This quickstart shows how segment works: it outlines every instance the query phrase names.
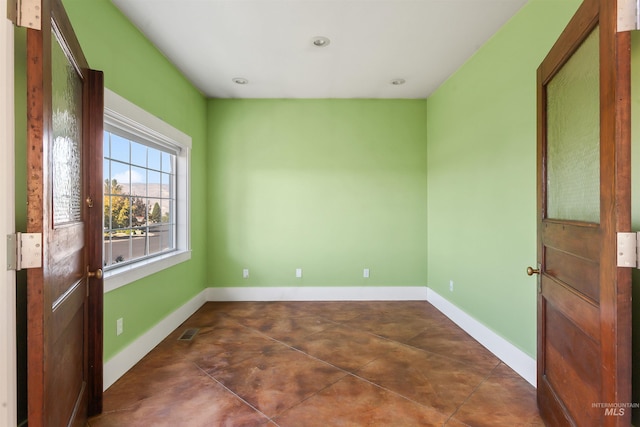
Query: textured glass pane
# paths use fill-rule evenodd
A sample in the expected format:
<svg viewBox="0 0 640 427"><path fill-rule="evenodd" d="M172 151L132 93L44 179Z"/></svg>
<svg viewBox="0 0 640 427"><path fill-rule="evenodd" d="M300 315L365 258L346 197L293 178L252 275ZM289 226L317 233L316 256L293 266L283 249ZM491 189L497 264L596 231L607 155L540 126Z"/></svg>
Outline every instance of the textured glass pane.
<svg viewBox="0 0 640 427"><path fill-rule="evenodd" d="M547 218L573 220L599 223L600 214L599 171L599 43L597 27L583 43L547 86Z"/></svg>
<svg viewBox="0 0 640 427"><path fill-rule="evenodd" d="M53 142L52 156L53 176L53 217L54 225L62 224L81 220L81 146L82 124L82 81L75 68L64 52L54 34L52 38L52 110Z"/></svg>

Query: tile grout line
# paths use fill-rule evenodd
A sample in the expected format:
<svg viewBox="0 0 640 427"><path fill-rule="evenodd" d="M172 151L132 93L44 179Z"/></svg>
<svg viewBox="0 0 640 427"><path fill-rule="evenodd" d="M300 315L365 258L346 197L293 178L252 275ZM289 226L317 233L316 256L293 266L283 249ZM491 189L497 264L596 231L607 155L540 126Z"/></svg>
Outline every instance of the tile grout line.
<svg viewBox="0 0 640 427"><path fill-rule="evenodd" d="M236 397L245 404L258 413L264 416L268 420L265 424L272 421L271 418L258 409L224 384L222 383L199 366L195 362L191 362L195 366L208 377L221 386L230 393Z"/></svg>
<svg viewBox="0 0 640 427"><path fill-rule="evenodd" d="M321 392L331 387L351 375L351 374L347 372L346 374L335 381L320 389L310 395L299 402L275 415L274 418L276 418L281 415L299 406L308 400L317 395ZM273 419L270 421L274 422Z"/></svg>
<svg viewBox="0 0 640 427"><path fill-rule="evenodd" d="M380 384L378 384L366 378L361 376L356 373L352 373L351 375L358 379L368 383L378 388L386 391L401 398L416 404L424 408L430 409L435 411L441 414L446 416L445 414L435 407L426 405L400 393L390 389ZM367 366L381 358L375 358L358 369L358 371L362 370Z"/></svg>
<svg viewBox="0 0 640 427"><path fill-rule="evenodd" d="M445 424L449 422L459 411L469 400L476 392L489 378L498 368L503 362L501 360L487 375L471 392L464 400L456 409L447 420Z"/></svg>
<svg viewBox="0 0 640 427"><path fill-rule="evenodd" d="M469 366L475 367L475 365L466 361L462 360L429 350L418 347L405 342L397 341L391 338L376 334L370 331L365 330L353 327L349 325L341 325L356 331L360 331L381 339L392 343L397 344L406 348L412 349L420 352L445 358L449 360ZM430 328L426 327L413 337L411 339L416 337L424 332ZM485 347L472 337L470 337L473 341L480 345L484 348ZM499 363L505 363L494 355L493 355ZM387 355L394 350L391 350L383 355ZM495 365L491 370L491 373L495 369ZM370 362L366 363L369 364Z"/></svg>

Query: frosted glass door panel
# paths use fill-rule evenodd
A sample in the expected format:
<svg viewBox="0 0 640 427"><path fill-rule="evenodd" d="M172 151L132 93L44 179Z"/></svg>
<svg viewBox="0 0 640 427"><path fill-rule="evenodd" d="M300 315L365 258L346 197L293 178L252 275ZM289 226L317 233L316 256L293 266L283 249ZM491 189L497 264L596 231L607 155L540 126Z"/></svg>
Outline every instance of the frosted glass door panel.
<svg viewBox="0 0 640 427"><path fill-rule="evenodd" d="M547 86L547 218L556 219L582 221L596 223L600 223L600 169L599 140L600 126L599 81L599 33L597 27L551 81Z"/></svg>
<svg viewBox="0 0 640 427"><path fill-rule="evenodd" d="M53 175L53 214L54 226L81 220L81 166L82 106L82 81L73 64L61 46L56 33L52 32L52 89L53 143L52 157Z"/></svg>

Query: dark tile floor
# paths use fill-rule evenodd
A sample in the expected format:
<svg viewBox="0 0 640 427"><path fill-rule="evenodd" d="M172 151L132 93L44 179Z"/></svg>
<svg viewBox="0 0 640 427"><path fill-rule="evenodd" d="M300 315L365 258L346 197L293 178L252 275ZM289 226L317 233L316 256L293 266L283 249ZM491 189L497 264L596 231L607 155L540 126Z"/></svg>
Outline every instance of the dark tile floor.
<svg viewBox="0 0 640 427"><path fill-rule="evenodd" d="M89 420L90 427L115 426L212 426L322 427L333 426L545 426L538 415L534 388L429 304L425 302L247 302L243 303L207 303L110 388L104 394L104 414ZM187 328L200 328L194 339L186 342L176 340Z"/></svg>

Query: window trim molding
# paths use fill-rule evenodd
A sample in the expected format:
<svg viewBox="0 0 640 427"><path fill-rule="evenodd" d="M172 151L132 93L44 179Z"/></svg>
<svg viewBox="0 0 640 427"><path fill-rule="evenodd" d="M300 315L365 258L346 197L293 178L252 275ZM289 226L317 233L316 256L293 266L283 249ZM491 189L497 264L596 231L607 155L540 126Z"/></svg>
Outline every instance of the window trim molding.
<svg viewBox="0 0 640 427"><path fill-rule="evenodd" d="M106 271L104 275L104 293L106 293L183 262L191 259L190 200L190 177L192 138L179 130L105 87L104 94L104 123L115 127L164 147L177 150L176 159L176 250L160 255Z"/></svg>

